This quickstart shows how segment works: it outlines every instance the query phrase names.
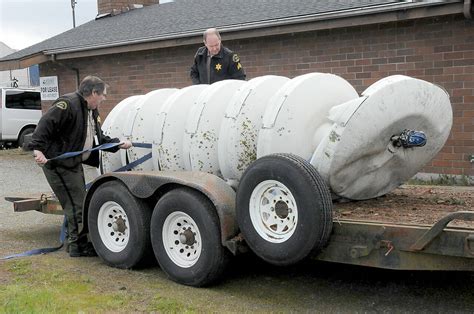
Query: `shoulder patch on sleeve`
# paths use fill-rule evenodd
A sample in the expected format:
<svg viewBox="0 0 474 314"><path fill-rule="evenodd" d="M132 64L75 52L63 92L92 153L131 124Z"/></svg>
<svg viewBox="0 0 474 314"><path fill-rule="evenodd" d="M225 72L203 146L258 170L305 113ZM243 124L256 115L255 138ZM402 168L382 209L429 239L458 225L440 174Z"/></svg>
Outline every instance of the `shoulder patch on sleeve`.
<svg viewBox="0 0 474 314"><path fill-rule="evenodd" d="M98 124L101 124L101 120L100 116L97 116L97 120Z"/></svg>
<svg viewBox="0 0 474 314"><path fill-rule="evenodd" d="M240 59L238 55L237 54L233 54L232 58L233 62L237 63L240 62Z"/></svg>
<svg viewBox="0 0 474 314"><path fill-rule="evenodd" d="M54 105L60 109L64 110L67 109L68 104L66 104L68 103L64 101L60 101L58 102Z"/></svg>

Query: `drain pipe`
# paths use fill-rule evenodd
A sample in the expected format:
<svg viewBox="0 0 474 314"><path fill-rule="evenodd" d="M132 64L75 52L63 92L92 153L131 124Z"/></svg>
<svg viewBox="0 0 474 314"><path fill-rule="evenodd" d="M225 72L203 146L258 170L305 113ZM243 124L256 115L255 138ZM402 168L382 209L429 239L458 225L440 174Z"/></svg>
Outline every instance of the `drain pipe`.
<svg viewBox="0 0 474 314"><path fill-rule="evenodd" d="M464 2L464 6L463 10L464 16L468 19L472 19L472 1L470 0L465 0Z"/></svg>
<svg viewBox="0 0 474 314"><path fill-rule="evenodd" d="M56 60L56 54L52 54L51 57L51 61L71 70L75 72L76 80L76 89L79 89L80 81L80 76L79 69L74 67L71 67L63 63Z"/></svg>
<svg viewBox="0 0 474 314"><path fill-rule="evenodd" d="M76 77L76 90L79 90L80 81L80 77L79 70L80 69L72 67L71 69L74 71L75 71Z"/></svg>

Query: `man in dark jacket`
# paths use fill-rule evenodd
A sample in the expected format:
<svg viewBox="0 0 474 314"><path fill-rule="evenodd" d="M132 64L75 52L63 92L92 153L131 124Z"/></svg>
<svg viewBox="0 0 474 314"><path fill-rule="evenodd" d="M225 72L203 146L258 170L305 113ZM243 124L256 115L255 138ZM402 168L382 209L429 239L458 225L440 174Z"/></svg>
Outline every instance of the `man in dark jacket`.
<svg viewBox="0 0 474 314"><path fill-rule="evenodd" d="M246 76L245 72L241 65L239 56L221 44L221 38L219 32L214 27L204 32L203 37L205 46L198 49L195 55L193 65L190 74L193 84L211 84L215 82L227 79L234 79L245 80Z"/></svg>
<svg viewBox="0 0 474 314"><path fill-rule="evenodd" d="M119 138L111 138L103 134L100 126L98 108L101 102L105 100L107 86L99 77L87 76L81 83L78 91L64 95L56 100L48 111L42 116L34 133L28 147L34 151L35 161L43 167L43 171L49 184L57 197L66 215L68 227L68 237L69 253L71 257L88 256L95 256L95 251L87 239L87 234L82 233L83 210L82 206L86 191L82 162L97 167L99 164L98 151L84 153L77 156L65 159L52 159L64 153L86 150L105 143L120 143ZM111 149L116 152L119 148L127 149L132 146L129 140L121 142L121 146Z"/></svg>

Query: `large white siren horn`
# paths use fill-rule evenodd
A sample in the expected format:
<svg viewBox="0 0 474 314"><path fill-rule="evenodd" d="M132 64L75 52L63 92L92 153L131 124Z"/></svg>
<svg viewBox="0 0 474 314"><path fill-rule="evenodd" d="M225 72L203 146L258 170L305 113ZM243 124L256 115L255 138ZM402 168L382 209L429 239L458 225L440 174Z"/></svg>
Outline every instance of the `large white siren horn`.
<svg viewBox="0 0 474 314"><path fill-rule="evenodd" d="M197 100L192 107L186 123L183 144L184 162L186 170L209 172L215 175L221 176L218 159L218 150L217 145L221 123L227 106L239 87L247 82L239 80L224 80L209 85L199 96Z"/></svg>
<svg viewBox="0 0 474 314"><path fill-rule="evenodd" d="M142 95L137 95L126 98L117 104L111 111L108 115L103 124L101 128L105 135L107 135L113 138L115 137L122 138L123 136L123 124L126 118L127 118L128 112L133 105L143 97ZM121 156L119 153L112 153L101 151L100 158L100 170L101 174L115 171L123 166Z"/></svg>
<svg viewBox="0 0 474 314"><path fill-rule="evenodd" d="M323 73L310 73L293 78L281 87L271 100L265 110L262 127L258 135L257 158L274 153L292 153L309 160L324 134L321 130L328 120L328 113L331 108L352 99L359 97L355 89L344 79L335 75Z"/></svg>
<svg viewBox="0 0 474 314"><path fill-rule="evenodd" d="M236 186L246 168L257 158L257 147L258 133L262 125L262 119L264 111L270 99L289 79L285 77L268 75L259 77L249 80L246 84L242 85L231 100L226 110L224 118L221 124L220 134L218 142L218 157L220 169L223 176L232 186Z"/></svg>
<svg viewBox="0 0 474 314"><path fill-rule="evenodd" d="M440 151L449 135L452 124L452 112L449 96L442 88L425 81L404 76L397 75L382 79L371 86L357 99L333 108L330 113L331 128L313 154L311 162L327 181L334 194L350 199L359 200L373 198L388 193L414 175Z"/></svg>
<svg viewBox="0 0 474 314"><path fill-rule="evenodd" d="M143 96L136 104L134 108L136 110L130 110L126 124L125 122L124 136L135 144L127 151L127 158L125 163L137 163L132 170L143 171L160 170L153 162L151 157L142 161L147 155L152 153L153 131L153 126L155 125L158 113L168 98L169 98L179 90L177 89L164 88L152 91ZM137 145L142 144L142 146Z"/></svg>
<svg viewBox="0 0 474 314"><path fill-rule="evenodd" d="M167 99L160 111L158 118L155 123L153 132L154 136L153 147L153 159L155 164L159 164L159 170L167 170L174 171L185 170L183 151L183 141L185 124L192 106L201 93L206 89L208 85L195 85L184 88L180 90Z"/></svg>

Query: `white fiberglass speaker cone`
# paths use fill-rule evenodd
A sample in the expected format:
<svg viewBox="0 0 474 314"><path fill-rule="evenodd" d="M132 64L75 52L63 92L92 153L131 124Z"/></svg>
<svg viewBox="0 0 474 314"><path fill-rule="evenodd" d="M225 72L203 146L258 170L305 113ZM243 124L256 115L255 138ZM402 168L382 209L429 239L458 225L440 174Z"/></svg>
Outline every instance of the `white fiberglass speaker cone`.
<svg viewBox="0 0 474 314"><path fill-rule="evenodd" d="M126 149L129 164L137 161L152 153L153 131L153 126L155 125L158 113L166 101L179 90L175 89L165 88L152 91L143 96L138 105L136 105L136 113L130 111L128 123L128 128L124 134L134 143L150 145L150 147L141 147L133 146L127 150ZM151 158L140 162L132 170L143 171L160 170L155 166Z"/></svg>
<svg viewBox="0 0 474 314"><path fill-rule="evenodd" d="M104 133L109 131L110 128L114 122L115 119L123 109L125 107L132 103L141 98L141 95L135 95L126 98L121 101L116 105L114 106L105 119L102 124L102 130Z"/></svg>
<svg viewBox="0 0 474 314"><path fill-rule="evenodd" d="M160 166L159 170L171 170L173 171L184 170L183 145L184 128L191 108L197 98L198 98L202 91L206 89L208 85L195 85L184 88L178 91L170 97L167 100L163 105L154 124L153 137L153 155L154 163Z"/></svg>
<svg viewBox="0 0 474 314"><path fill-rule="evenodd" d="M116 105L111 111L105 120L102 126L102 130L106 136L107 135L112 138L116 137L121 138L123 137L123 125L124 121L127 117L130 106L132 106L141 99L142 95L138 95L136 96L131 96L123 100ZM101 170L101 174L115 171L123 166L120 154L118 153L112 153L101 151L100 158Z"/></svg>
<svg viewBox="0 0 474 314"><path fill-rule="evenodd" d="M217 146L220 128L224 113L229 102L240 87L247 82L239 80L224 80L209 85L200 95L192 107L188 119L186 123L183 144L184 162L186 170L201 171L210 173L221 176L218 160L218 150Z"/></svg>
<svg viewBox="0 0 474 314"><path fill-rule="evenodd" d="M121 139L126 139L132 141L131 137L132 133L133 126L136 117L141 108L146 97L146 95L142 95L142 97L138 100L133 103L126 108L124 114L125 114L125 118L122 125L122 136L118 137ZM120 154L121 162L125 167L129 162L128 154L129 154L128 150L120 150L115 154Z"/></svg>
<svg viewBox="0 0 474 314"><path fill-rule="evenodd" d="M293 78L281 87L271 100L265 110L263 118L263 124L258 137L257 158L274 153L292 153L309 160L326 130L325 125L328 121L327 117L330 109L335 106L352 99L358 98L358 94L348 82L339 76L323 73L310 73Z"/></svg>
<svg viewBox="0 0 474 314"><path fill-rule="evenodd" d="M255 78L242 85L231 100L228 106L221 124L218 146L218 157L220 169L223 176L229 183L231 180L234 186L238 181L246 169L257 157L257 147L258 133L262 125L262 117L269 100L289 79L285 77L268 75Z"/></svg>
<svg viewBox="0 0 474 314"><path fill-rule="evenodd" d="M449 135L452 124L452 112L449 96L442 88L425 81L404 76L398 75L385 78L375 83L366 90L359 99L353 100L332 109L330 115L332 126L315 151L311 162L327 182L334 194L345 198L359 200L372 198L386 194L413 176L436 155L443 146ZM400 140L411 131L422 132L426 140L420 145L402 145Z"/></svg>

